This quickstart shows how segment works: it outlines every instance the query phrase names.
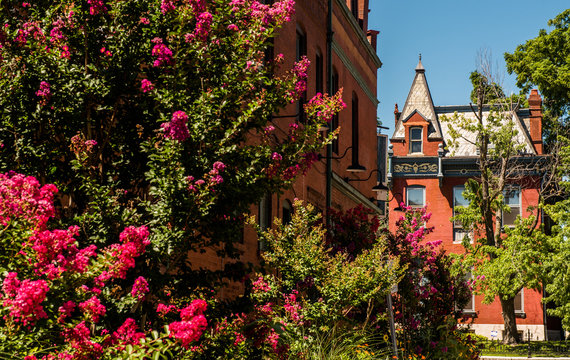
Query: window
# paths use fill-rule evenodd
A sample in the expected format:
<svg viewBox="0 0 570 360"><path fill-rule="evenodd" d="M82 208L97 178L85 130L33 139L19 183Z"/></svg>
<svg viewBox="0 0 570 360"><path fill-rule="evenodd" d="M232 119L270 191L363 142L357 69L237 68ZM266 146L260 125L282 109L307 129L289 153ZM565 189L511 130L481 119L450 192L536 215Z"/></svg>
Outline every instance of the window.
<svg viewBox="0 0 570 360"><path fill-rule="evenodd" d="M358 8L358 0L351 0L351 11L355 19L357 20L359 19Z"/></svg>
<svg viewBox="0 0 570 360"><path fill-rule="evenodd" d="M421 186L411 186L406 188L406 205L413 208L421 208L425 206L425 187Z"/></svg>
<svg viewBox="0 0 570 360"><path fill-rule="evenodd" d="M515 297L514 305L515 313L524 313L524 289L521 289L517 294Z"/></svg>
<svg viewBox="0 0 570 360"><path fill-rule="evenodd" d="M423 131L421 127L413 127L411 128L410 129L410 153L422 153L422 133Z"/></svg>
<svg viewBox="0 0 570 360"><path fill-rule="evenodd" d="M464 305L463 309L460 309L465 313L474 313L475 311L475 295L471 292L471 296L468 302ZM473 276L470 270L465 276L465 281L473 280Z"/></svg>
<svg viewBox="0 0 570 360"><path fill-rule="evenodd" d="M503 219L502 217L503 226L514 226L516 218L521 213L520 192L520 187L510 187L504 191L504 203L509 206L511 212L505 211L503 213Z"/></svg>
<svg viewBox="0 0 570 360"><path fill-rule="evenodd" d="M284 225L290 223L292 219L293 209L291 202L288 200L284 200L282 206L282 222Z"/></svg>
<svg viewBox="0 0 570 360"><path fill-rule="evenodd" d="M353 94L352 101L352 160L352 165L359 165L359 122L358 105L359 107L357 95Z"/></svg>
<svg viewBox="0 0 570 360"><path fill-rule="evenodd" d="M323 58L320 52L317 52L315 60L315 73L316 71L315 78L315 89L316 93L323 93L323 68L324 70L323 62Z"/></svg>
<svg viewBox="0 0 570 360"><path fill-rule="evenodd" d="M455 217L458 213L456 209L465 207L469 206L469 201L463 197L463 193L465 190L465 186L457 186L453 188L453 216ZM453 243L461 243L467 234L469 236L469 232L465 229L460 221L453 221Z"/></svg>

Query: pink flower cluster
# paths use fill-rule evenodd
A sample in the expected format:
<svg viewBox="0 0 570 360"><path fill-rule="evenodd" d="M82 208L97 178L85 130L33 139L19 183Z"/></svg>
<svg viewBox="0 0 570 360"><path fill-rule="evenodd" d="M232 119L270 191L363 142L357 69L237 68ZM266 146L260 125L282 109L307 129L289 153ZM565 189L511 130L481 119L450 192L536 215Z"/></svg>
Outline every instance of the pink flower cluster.
<svg viewBox="0 0 570 360"><path fill-rule="evenodd" d="M298 291L294 289L291 294L285 296L285 301L284 308L288 316L293 322L298 324L302 324L303 315L299 313L302 309L301 305L297 301L297 297Z"/></svg>
<svg viewBox="0 0 570 360"><path fill-rule="evenodd" d="M276 1L271 5L267 5L262 2L255 0L254 1L248 0L232 0L230 3L233 12L238 12L241 10L246 10L249 16L252 20L259 21L262 25L266 26L270 24L278 24L290 21L292 16L295 12L295 0L284 0Z"/></svg>
<svg viewBox="0 0 570 360"><path fill-rule="evenodd" d="M95 295L89 299L79 304L79 308L85 315L88 319L94 323L97 323L100 319L100 317L104 316L106 312L106 306L102 305L99 299Z"/></svg>
<svg viewBox="0 0 570 360"><path fill-rule="evenodd" d="M169 313L173 311L178 310L176 306L172 305L166 305L161 303L157 305L157 310L156 310L160 317L164 317L165 316Z"/></svg>
<svg viewBox="0 0 570 360"><path fill-rule="evenodd" d="M269 292L271 289L270 285L266 282L262 276L259 276L257 280L252 283L253 287L253 293Z"/></svg>
<svg viewBox="0 0 570 360"><path fill-rule="evenodd" d="M65 302L63 305L58 308L58 312L61 314L58 319L58 323L63 323L66 318L71 316L76 307L76 305L72 300Z"/></svg>
<svg viewBox="0 0 570 360"><path fill-rule="evenodd" d="M213 17L211 13L207 12L203 12L197 16L196 28L194 34L195 37L202 41L206 41L208 37L211 27Z"/></svg>
<svg viewBox="0 0 570 360"><path fill-rule="evenodd" d="M36 96L40 98L39 101L40 105L43 106L47 105L51 99L51 88L49 83L43 80L40 84L40 88L35 92Z"/></svg>
<svg viewBox="0 0 570 360"><path fill-rule="evenodd" d="M9 272L5 278L2 286L3 294L1 298L3 299L3 306L9 309L9 314L5 319L8 317L12 319L16 322L21 322L23 325L34 324L37 320L48 317L41 304L45 299L49 288L48 283L44 280L37 280L33 281L28 279L21 281L17 278L18 274L14 272Z"/></svg>
<svg viewBox="0 0 570 360"><path fill-rule="evenodd" d="M311 153L307 153L303 155L303 159L297 164L291 166L285 169L282 176L283 180L290 180L294 178L300 174L305 175L306 173L311 167L314 162L318 161L319 157L317 153Z"/></svg>
<svg viewBox="0 0 570 360"><path fill-rule="evenodd" d="M18 34L14 40L15 43L22 46L26 44L30 35L37 41L41 43L45 42L45 36L38 22L27 22L23 24L22 29L18 29Z"/></svg>
<svg viewBox="0 0 570 360"><path fill-rule="evenodd" d="M140 227L128 226L120 235L120 244L113 244L103 250L103 252L108 261L108 269L101 272L101 274L95 278L95 282L98 287L102 287L108 280L116 278L125 278L127 271L135 266L135 259L144 253L146 247L151 243L148 239L149 233L145 225Z"/></svg>
<svg viewBox="0 0 570 360"><path fill-rule="evenodd" d="M144 277L140 276L135 281L133 287L131 291L131 296L140 300L144 299L145 295L149 292L149 288L147 280Z"/></svg>
<svg viewBox="0 0 570 360"><path fill-rule="evenodd" d="M154 86L151 81L150 81L147 79L143 79L141 82L141 88L144 94L145 93L154 90Z"/></svg>
<svg viewBox="0 0 570 360"><path fill-rule="evenodd" d="M113 333L113 342L123 345L134 345L139 344L141 339L145 338L145 334L138 331L138 327L136 324L135 320L131 318L127 318L123 324ZM123 347L119 347L119 351L123 351Z"/></svg>
<svg viewBox="0 0 570 360"><path fill-rule="evenodd" d="M162 124L161 127L164 131L165 137L180 141L184 141L190 137L189 131L186 125L188 117L184 111L176 111L173 115L171 121Z"/></svg>
<svg viewBox="0 0 570 360"><path fill-rule="evenodd" d="M91 340L91 336L89 328L86 325L84 321L83 321L71 328L65 329L62 334L67 342L75 351L72 355L66 352L58 354L57 359L63 359L67 360L76 359L98 359L103 351L103 346ZM52 359L56 359L54 356ZM49 357L47 359L51 360Z"/></svg>
<svg viewBox="0 0 570 360"><path fill-rule="evenodd" d="M51 280L58 278L64 271L71 271L77 273L84 273L86 270L92 257L96 255L96 246L92 245L80 250L74 237L78 235L79 228L76 226L72 226L67 230L47 230L35 232L23 246L23 250L31 258L35 260L34 267L37 275L44 275Z"/></svg>
<svg viewBox="0 0 570 360"><path fill-rule="evenodd" d="M169 325L170 337L180 341L184 348L188 348L191 343L198 340L206 328L207 326L207 321L203 313L207 309L207 305L205 301L200 299L196 299L189 306L181 310L180 309L181 320L183 321L174 322Z"/></svg>
<svg viewBox="0 0 570 360"><path fill-rule="evenodd" d="M12 220L24 220L30 223L31 229L39 229L43 228L48 220L55 215L55 211L53 204L53 198L55 193L57 193L57 188L52 184L48 184L40 187L40 185L36 178L15 173L10 172L5 174L0 174L0 225L7 226Z"/></svg>
<svg viewBox="0 0 570 360"><path fill-rule="evenodd" d="M153 63L153 67L159 67L167 65L171 65L173 62L173 54L171 50L164 44L162 39L158 38L155 38L151 41L155 44L151 52L152 56L156 57Z"/></svg>
<svg viewBox="0 0 570 360"><path fill-rule="evenodd" d="M219 161L218 161L213 164L213 166L212 170L208 173L209 181L209 185L214 186L222 183L223 179L219 172L223 172L226 167L227 166L223 163Z"/></svg>
<svg viewBox="0 0 570 360"><path fill-rule="evenodd" d="M103 0L87 0L88 4L90 5L89 12L92 15L102 14L106 14L107 13L107 9L105 5Z"/></svg>
<svg viewBox="0 0 570 360"><path fill-rule="evenodd" d="M296 81L294 90L289 91L289 97L291 98L291 102L293 102L301 96L306 90L306 86L307 72L310 62L306 56L303 56L300 61L296 62L293 69L292 68L292 73Z"/></svg>
<svg viewBox="0 0 570 360"><path fill-rule="evenodd" d="M176 7L172 1L173 0L162 0L160 8L162 13L162 14L166 14L168 12L175 10Z"/></svg>
<svg viewBox="0 0 570 360"><path fill-rule="evenodd" d="M308 103L304 105L305 111L309 118L316 117L315 121L321 121L323 120L329 122L332 120L333 116L340 112L342 109L346 108L346 104L342 101L342 93L343 89L340 89L334 97L330 97L326 94L317 93Z"/></svg>

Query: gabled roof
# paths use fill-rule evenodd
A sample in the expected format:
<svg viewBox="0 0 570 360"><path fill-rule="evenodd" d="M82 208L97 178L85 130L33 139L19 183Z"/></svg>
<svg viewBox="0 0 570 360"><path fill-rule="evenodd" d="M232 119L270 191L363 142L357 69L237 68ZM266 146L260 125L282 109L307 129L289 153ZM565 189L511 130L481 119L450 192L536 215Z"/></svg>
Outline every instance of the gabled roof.
<svg viewBox="0 0 570 360"><path fill-rule="evenodd" d="M427 120L430 125L428 128L428 138L442 138L441 128L434 108L433 102L425 74L425 69L421 61L421 55L419 62L415 70L416 74L409 92L406 102L396 125L393 137L395 139L403 139L405 136L403 123L416 111L422 115Z"/></svg>

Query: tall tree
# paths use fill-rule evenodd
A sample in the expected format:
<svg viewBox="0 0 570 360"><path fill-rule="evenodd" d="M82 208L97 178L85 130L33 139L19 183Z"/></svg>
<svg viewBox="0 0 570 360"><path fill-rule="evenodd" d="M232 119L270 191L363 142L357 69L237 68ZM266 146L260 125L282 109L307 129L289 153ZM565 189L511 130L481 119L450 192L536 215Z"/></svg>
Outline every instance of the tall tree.
<svg viewBox="0 0 570 360"><path fill-rule="evenodd" d="M570 111L570 60L567 55L570 51L570 9L567 9L554 18L548 21L548 26L554 27L549 33L544 29L540 30L538 36L517 47L513 53L506 53L505 58L508 72L517 76L517 86L521 88L526 92L533 86L537 86L544 98L544 104L548 116L555 118L563 117L565 123L569 121Z"/></svg>
<svg viewBox="0 0 570 360"><path fill-rule="evenodd" d="M519 97L506 98L501 88L491 78L488 63L484 62L481 71L472 74L471 78L474 82L477 104L471 106L476 121L471 118L456 114L452 117L443 119L448 125L448 129L451 139L448 143L448 149L453 153L462 144L467 142L475 146L478 154L477 163L479 176L468 181L463 195L469 202L469 206L460 210L454 220L462 222L465 227L472 230L472 235L464 240L466 252L463 258L466 266L471 267L479 289L485 296L485 302L493 302L497 295L501 304L505 330L504 342L510 343L519 342L516 324L515 309L515 297L522 287L540 289L542 274L529 258L540 264L541 256L545 252L537 226L539 222L538 208L533 209L531 216L525 219L518 219L513 228L503 227L503 216L511 211L505 198L509 198L510 186L518 184L523 188L535 188L540 195L549 182L542 182L539 176L531 175L537 165L546 166L536 161L528 161L528 157L520 156L526 146L520 139L518 128L514 122L514 112L518 109L519 103L512 101ZM474 238L474 243L470 244L470 238Z"/></svg>

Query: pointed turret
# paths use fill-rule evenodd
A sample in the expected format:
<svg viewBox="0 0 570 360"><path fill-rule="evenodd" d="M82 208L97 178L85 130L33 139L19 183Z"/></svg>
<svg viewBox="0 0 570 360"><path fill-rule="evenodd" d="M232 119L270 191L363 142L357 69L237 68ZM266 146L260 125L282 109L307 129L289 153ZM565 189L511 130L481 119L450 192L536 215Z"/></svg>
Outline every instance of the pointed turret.
<svg viewBox="0 0 570 360"><path fill-rule="evenodd" d="M432 139L441 138L441 130L434 107L433 102L426 78L425 73L425 69L421 61L421 54L420 54L418 64L415 69L416 74L403 109L397 122L393 138L396 139L398 138L403 139L405 136L403 123L415 112L418 112L424 119L430 123L428 137Z"/></svg>

